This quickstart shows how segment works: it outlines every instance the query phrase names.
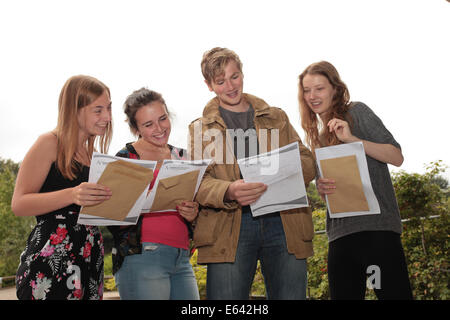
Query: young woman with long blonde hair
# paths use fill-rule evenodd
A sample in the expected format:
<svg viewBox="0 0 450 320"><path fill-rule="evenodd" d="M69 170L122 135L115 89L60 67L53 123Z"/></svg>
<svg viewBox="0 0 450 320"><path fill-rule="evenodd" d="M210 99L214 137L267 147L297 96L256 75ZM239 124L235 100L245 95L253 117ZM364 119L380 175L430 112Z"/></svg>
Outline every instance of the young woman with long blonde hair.
<svg viewBox="0 0 450 320"><path fill-rule="evenodd" d="M18 216L36 216L37 224L29 236L26 247L20 258L20 263L16 276L17 298L25 299L101 299L103 294L103 242L101 234L97 227L76 224L80 206L96 205L110 198L111 192L108 188L97 184L87 183L91 158L96 140L99 137L99 151L106 152L112 135L111 101L109 88L98 80L90 76L78 75L67 80L61 91L59 99L58 121L55 129L40 136L27 153L19 169L12 201L12 211Z"/></svg>

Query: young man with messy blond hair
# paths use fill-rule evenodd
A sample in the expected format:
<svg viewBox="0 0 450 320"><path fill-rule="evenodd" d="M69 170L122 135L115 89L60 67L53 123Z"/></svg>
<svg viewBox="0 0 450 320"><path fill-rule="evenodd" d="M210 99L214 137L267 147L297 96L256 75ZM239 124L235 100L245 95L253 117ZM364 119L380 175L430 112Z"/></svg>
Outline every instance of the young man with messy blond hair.
<svg viewBox="0 0 450 320"><path fill-rule="evenodd" d="M304 179L307 185L315 176L315 167L311 152L302 143L284 111L278 108L270 107L264 100L243 92L243 81L242 64L237 54L227 48L213 48L204 54L201 66L206 85L216 96L205 106L202 117L192 122L190 126L190 147L191 155L198 159L210 155L214 158L214 162L207 170L196 197L201 207L194 234L194 240L198 250L198 263L208 264L207 279L207 299L248 299L258 260L260 260L268 299L306 299L306 258L313 254L312 240L313 236L313 228L310 208L295 209L273 213L253 218L249 205L257 200L266 191L267 186L261 183L247 183L243 181L236 159L262 153L297 141L299 145Z"/></svg>

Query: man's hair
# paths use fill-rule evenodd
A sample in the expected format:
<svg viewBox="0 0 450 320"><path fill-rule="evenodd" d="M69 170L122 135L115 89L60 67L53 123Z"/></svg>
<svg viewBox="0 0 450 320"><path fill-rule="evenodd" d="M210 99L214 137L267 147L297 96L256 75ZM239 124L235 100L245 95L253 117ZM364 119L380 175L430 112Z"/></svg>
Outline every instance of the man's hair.
<svg viewBox="0 0 450 320"><path fill-rule="evenodd" d="M217 47L205 52L202 59L201 64L201 68L204 78L208 83L212 83L216 77L224 74L224 70L226 65L231 61L235 61L240 72L242 73L242 63L240 60L238 55L233 51L226 48Z"/></svg>

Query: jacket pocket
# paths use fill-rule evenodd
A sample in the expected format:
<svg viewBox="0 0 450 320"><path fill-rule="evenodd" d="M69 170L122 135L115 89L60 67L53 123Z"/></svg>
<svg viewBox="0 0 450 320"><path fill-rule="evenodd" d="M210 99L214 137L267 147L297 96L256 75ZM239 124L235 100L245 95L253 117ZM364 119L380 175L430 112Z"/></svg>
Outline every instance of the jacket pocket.
<svg viewBox="0 0 450 320"><path fill-rule="evenodd" d="M214 244L216 242L218 233L217 230L217 225L219 220L220 214L219 212L215 212L211 210L202 210L199 214L197 220L194 231L194 243L196 247L200 247Z"/></svg>

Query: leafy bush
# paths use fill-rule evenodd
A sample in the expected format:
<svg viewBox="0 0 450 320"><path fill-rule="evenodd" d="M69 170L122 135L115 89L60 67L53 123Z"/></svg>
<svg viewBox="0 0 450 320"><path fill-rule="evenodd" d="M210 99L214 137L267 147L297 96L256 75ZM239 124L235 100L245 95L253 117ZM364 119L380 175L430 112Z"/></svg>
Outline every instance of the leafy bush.
<svg viewBox="0 0 450 320"><path fill-rule="evenodd" d="M0 158L0 276L8 276L15 275L19 262L19 258L26 245L28 236L36 222L35 217L16 217L11 210L11 201L14 189L15 181L18 169L18 165L10 160L5 161Z"/></svg>
<svg viewBox="0 0 450 320"><path fill-rule="evenodd" d="M308 278L307 297L310 299L318 299L320 300L329 299L327 265L328 243L328 239L326 233L319 233L321 234L316 234L313 240L314 255L308 259ZM325 208L319 210L313 211L313 220L315 232L321 231L325 230L326 212Z"/></svg>
<svg viewBox="0 0 450 320"><path fill-rule="evenodd" d="M450 292L448 287L449 279L449 246L448 239L450 234L449 215L448 183L438 175L446 171L446 167L440 161L430 163L426 168L427 172L422 175L416 173L412 174L402 171L393 174L393 181L400 210L403 217L410 220L403 224L403 234L402 238L414 296L417 299L441 299L446 300L450 298Z"/></svg>
<svg viewBox="0 0 450 320"><path fill-rule="evenodd" d="M113 276L112 275L112 257L111 253L105 253L104 260L104 274L105 278L104 283L104 291L116 291L117 289L115 285L115 280Z"/></svg>
<svg viewBox="0 0 450 320"><path fill-rule="evenodd" d="M415 299L422 300L446 300L450 299L449 280L449 247L448 243L449 231L449 223L448 214L442 214L439 218L423 220L423 234L421 229L416 227L412 227L408 224L405 225L404 231L402 236L405 249L405 254L408 266L411 284ZM427 254L424 254L422 243L422 236L424 236L427 244ZM443 236L447 238L444 242L440 241Z"/></svg>

